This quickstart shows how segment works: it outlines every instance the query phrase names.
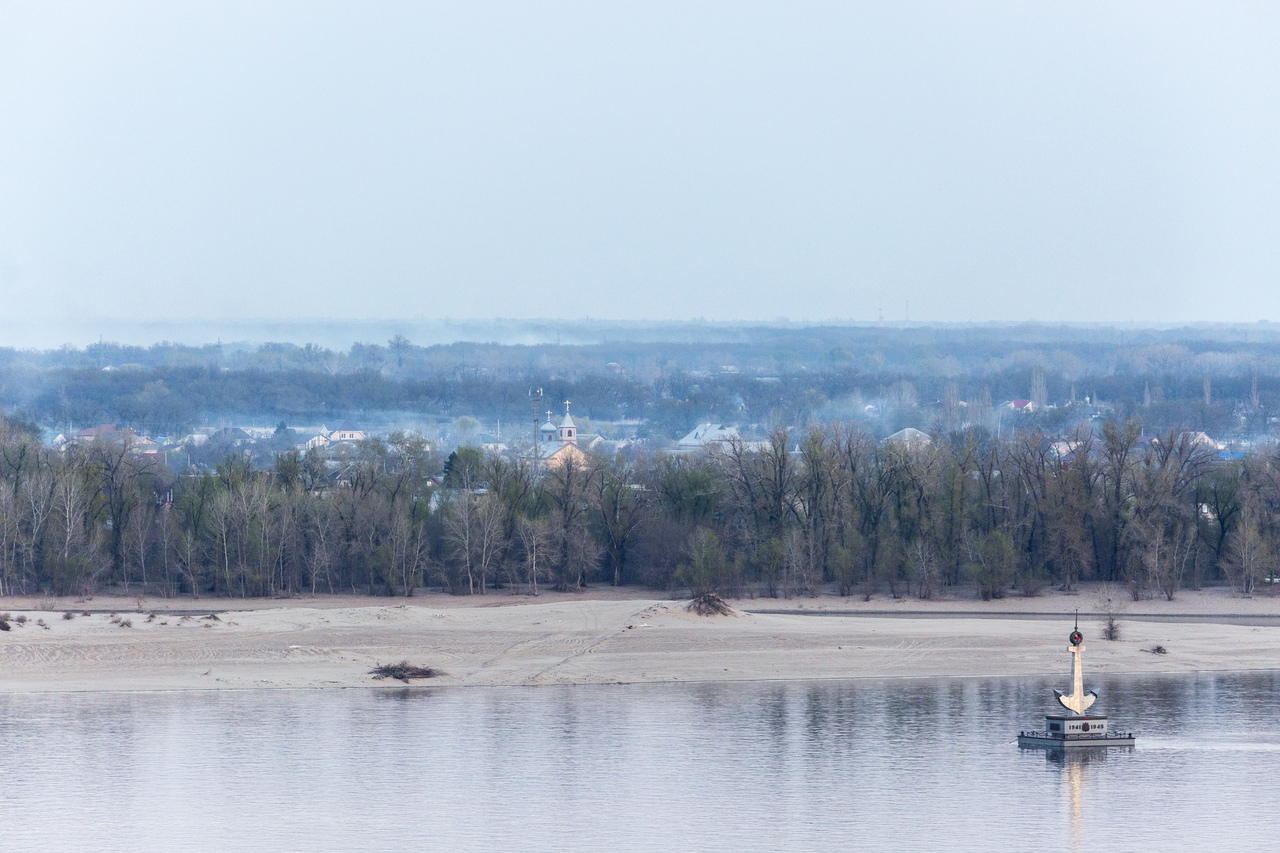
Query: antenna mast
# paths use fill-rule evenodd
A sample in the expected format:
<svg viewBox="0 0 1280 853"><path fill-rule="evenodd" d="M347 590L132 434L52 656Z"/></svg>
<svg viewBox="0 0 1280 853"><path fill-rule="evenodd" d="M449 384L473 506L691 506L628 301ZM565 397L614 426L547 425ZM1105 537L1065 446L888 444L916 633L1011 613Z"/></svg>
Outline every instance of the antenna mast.
<svg viewBox="0 0 1280 853"><path fill-rule="evenodd" d="M540 460L540 431L539 411L543 397L542 387L528 391L532 406L533 417L532 422L533 433L532 440L534 473L536 474Z"/></svg>

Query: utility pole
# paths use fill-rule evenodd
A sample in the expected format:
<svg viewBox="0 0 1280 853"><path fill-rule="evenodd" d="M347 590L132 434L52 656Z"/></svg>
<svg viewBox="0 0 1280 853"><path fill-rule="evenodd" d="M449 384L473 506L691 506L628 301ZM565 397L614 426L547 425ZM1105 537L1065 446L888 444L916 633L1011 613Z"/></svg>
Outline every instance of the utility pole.
<svg viewBox="0 0 1280 853"><path fill-rule="evenodd" d="M532 452L534 474L536 475L540 461L540 431L539 411L543 397L543 388L529 390L529 397L531 401L533 414L532 425L533 432L532 439L533 454Z"/></svg>

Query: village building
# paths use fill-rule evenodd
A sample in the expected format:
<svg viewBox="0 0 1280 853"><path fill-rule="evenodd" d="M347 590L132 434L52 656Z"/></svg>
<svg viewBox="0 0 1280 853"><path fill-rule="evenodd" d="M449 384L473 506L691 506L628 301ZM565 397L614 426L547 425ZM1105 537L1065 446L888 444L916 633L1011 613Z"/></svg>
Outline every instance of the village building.
<svg viewBox="0 0 1280 853"><path fill-rule="evenodd" d="M328 437L331 442L360 442L365 441L367 437L364 431L350 424L346 424L331 432Z"/></svg>
<svg viewBox="0 0 1280 853"><path fill-rule="evenodd" d="M895 447L909 451L916 451L931 445L933 439L926 433L914 428L908 427L893 434L884 439L882 443L887 446Z"/></svg>
<svg viewBox="0 0 1280 853"><path fill-rule="evenodd" d="M677 450L685 453L694 452L722 447L740 439L738 430L734 427L710 423L704 423L699 425L678 441Z"/></svg>
<svg viewBox="0 0 1280 853"><path fill-rule="evenodd" d="M113 424L102 424L97 426L84 429L79 431L76 435L76 441L80 443L91 443L99 439L106 438L118 438L121 431L120 426Z"/></svg>
<svg viewBox="0 0 1280 853"><path fill-rule="evenodd" d="M128 448L130 452L138 455L157 456L161 454L161 443L146 436L138 436L130 439Z"/></svg>
<svg viewBox="0 0 1280 853"><path fill-rule="evenodd" d="M225 427L217 430L208 437L207 441L216 446L227 446L239 448L252 443L254 439L246 430L238 427Z"/></svg>
<svg viewBox="0 0 1280 853"><path fill-rule="evenodd" d="M551 427L555 440L561 446L544 456L542 461L547 470L554 470L570 464L581 470L586 468L588 463L587 455L578 445L578 428L569 413L570 402L565 400L565 415L558 428L551 425L551 412L547 411L547 421L540 429L544 443L552 444L547 438L548 432L547 427Z"/></svg>
<svg viewBox="0 0 1280 853"><path fill-rule="evenodd" d="M326 426L322 424L318 429L302 431L302 434L308 436L302 444L304 451L315 449L325 450L336 444L362 442L369 438L365 431L351 424L345 424L334 430L328 430Z"/></svg>

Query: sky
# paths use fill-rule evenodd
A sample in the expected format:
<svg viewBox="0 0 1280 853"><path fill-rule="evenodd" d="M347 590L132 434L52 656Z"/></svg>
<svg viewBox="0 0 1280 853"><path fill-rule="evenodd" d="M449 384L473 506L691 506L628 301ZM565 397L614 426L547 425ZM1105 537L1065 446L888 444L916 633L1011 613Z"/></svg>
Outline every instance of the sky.
<svg viewBox="0 0 1280 853"><path fill-rule="evenodd" d="M662 320L1170 322L1280 320L1280 3L1211 2L688 2L82 2L0 0L0 318L11 326L241 318L600 318Z"/></svg>

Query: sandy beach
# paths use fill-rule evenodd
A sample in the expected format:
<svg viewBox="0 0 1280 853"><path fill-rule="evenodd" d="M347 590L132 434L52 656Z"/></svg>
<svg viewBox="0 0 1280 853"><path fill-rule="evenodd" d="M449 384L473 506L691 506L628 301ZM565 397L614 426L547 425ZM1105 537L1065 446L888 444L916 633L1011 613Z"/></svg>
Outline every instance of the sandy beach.
<svg viewBox="0 0 1280 853"><path fill-rule="evenodd" d="M685 602L656 598L646 590L605 588L580 594L492 595L461 598L437 594L397 599L339 596L274 600L92 598L79 600L5 599L0 608L10 614L11 631L0 633L0 693L398 686L400 682L373 680L371 667L402 660L443 670L447 675L414 684L474 686L1059 674L1067 667L1066 640L1075 608L1080 608L1091 672L1134 673L1280 669L1280 597L1234 598L1226 589L1181 593L1175 601L1127 602L1120 641L1103 641L1091 591L984 602L967 599L816 598L735 600L733 616L701 617L685 611Z"/></svg>

